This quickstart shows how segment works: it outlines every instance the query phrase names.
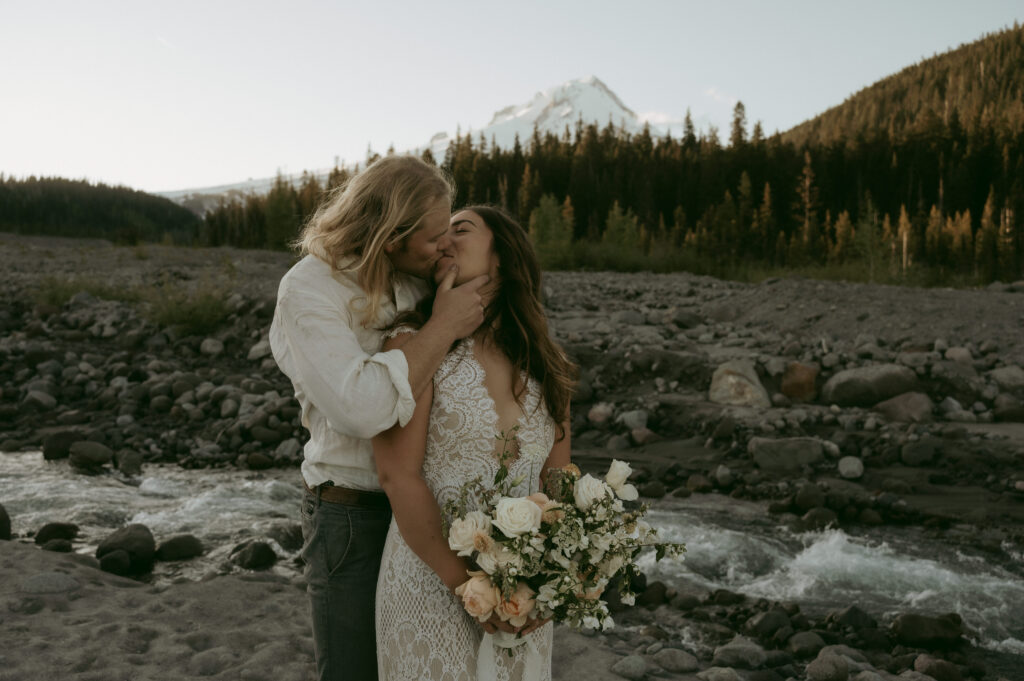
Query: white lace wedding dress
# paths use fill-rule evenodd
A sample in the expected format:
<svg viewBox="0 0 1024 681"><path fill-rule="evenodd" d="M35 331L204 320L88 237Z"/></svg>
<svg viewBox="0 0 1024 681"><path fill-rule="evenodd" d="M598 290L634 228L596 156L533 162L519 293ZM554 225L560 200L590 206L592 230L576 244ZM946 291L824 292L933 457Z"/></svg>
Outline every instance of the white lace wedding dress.
<svg viewBox="0 0 1024 681"><path fill-rule="evenodd" d="M376 627L379 681L473 681L476 677L478 652L483 632L480 624L465 612L460 601L444 585L440 578L408 547L392 519L383 554L376 596ZM464 340L446 357L434 377L434 395L429 420L423 476L442 508L447 501L456 499L463 483L478 477L490 484L498 468L502 442L496 438L499 431L498 416L484 381L484 370L474 356L472 340ZM548 453L555 439L555 424L548 414L536 380L529 379L517 436L522 451L530 451L529 444L542 446ZM539 489L539 473L544 461L532 461L523 454L509 464L509 480L525 473L524 482L512 494L523 496ZM523 678L526 644L515 648L511 657L500 649L495 652L499 680L515 681ZM552 624L548 624L527 635L541 655L541 679L548 681L551 677Z"/></svg>

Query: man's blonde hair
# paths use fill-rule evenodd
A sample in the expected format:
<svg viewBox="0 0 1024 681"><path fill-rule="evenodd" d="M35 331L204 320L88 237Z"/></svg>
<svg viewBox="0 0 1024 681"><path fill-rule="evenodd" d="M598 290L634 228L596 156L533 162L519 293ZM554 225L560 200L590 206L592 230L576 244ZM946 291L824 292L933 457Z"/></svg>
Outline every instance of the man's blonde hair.
<svg viewBox="0 0 1024 681"><path fill-rule="evenodd" d="M304 254L312 254L331 265L334 270L355 274L358 283L366 295L361 323L367 325L374 321L390 285L393 272L385 247L390 245L401 246L403 241L419 228L425 215L439 199L451 206L454 190L451 182L440 169L414 156L400 155L380 158L343 185L333 190L308 221L295 245Z"/></svg>

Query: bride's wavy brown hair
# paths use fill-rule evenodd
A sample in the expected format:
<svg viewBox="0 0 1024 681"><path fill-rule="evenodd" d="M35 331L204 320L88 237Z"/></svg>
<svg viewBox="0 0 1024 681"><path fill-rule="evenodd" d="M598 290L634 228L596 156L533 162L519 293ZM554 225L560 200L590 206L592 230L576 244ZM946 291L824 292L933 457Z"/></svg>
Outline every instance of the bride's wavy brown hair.
<svg viewBox="0 0 1024 681"><path fill-rule="evenodd" d="M460 209L478 214L493 234L492 248L498 257L499 284L496 295L486 309L483 328L493 328L493 341L509 358L518 377L522 372L538 381L549 413L556 422L560 441L565 435L563 424L570 417L570 402L578 369L549 334L547 319L542 306L542 277L538 259L526 231L503 210L495 206L475 205ZM412 324L421 327L431 311L434 297L433 293L421 301L415 310L399 317L393 325ZM516 383L514 397L520 403L527 386Z"/></svg>

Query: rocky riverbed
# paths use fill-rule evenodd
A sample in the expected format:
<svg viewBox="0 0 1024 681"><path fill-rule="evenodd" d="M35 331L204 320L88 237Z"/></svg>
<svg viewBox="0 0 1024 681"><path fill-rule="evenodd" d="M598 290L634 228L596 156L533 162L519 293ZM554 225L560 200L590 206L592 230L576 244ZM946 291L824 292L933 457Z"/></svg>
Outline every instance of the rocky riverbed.
<svg viewBox="0 0 1024 681"><path fill-rule="evenodd" d="M646 499L732 499L793 532L911 528L932 540L1024 580L1024 281L977 290L914 289L790 279L748 285L683 274L549 273L546 303L554 333L582 368L573 421L574 458L587 470L602 471L613 457L631 461ZM227 249L117 248L104 243L2 235L0 243L0 452L39 450L43 459L69 461L68 474L134 476L148 463L250 471L296 467L305 437L289 382L276 370L266 340L277 282L292 260L285 254ZM621 626L609 634L586 636L560 630L556 678L847 679L1024 679L1024 651L999 654L972 646L973 634L956 613L868 613L852 602L825 612L803 612L798 604L652 579L636 607L616 615ZM4 620L29 642L39 640L41 613L81 608L104 578L80 561L22 547L4 553ZM146 310L153 297L110 295L110 291L159 290L158 285L222 294L225 323L199 336L156 323ZM148 528L131 527L97 548L107 573L146 573L154 560L184 560L205 548L183 537L154 537ZM214 577L228 591L248 588L289 538L249 542L230 557L241 573ZM79 539L73 526L29 526L0 510L0 536L73 552ZM226 638L207 673L216 678L262 678L241 661L263 643L236 649ZM152 608L198 587L174 584L141 588ZM58 306L43 299L38 291L70 279L84 285ZM32 572L73 576L42 579L64 596L39 596ZM117 608L104 615L63 616L65 628L116 616ZM20 653L3 651L8 678L35 678L11 664ZM118 660L152 659L158 646L136 654L121 646ZM297 637L307 636L302 611L288 612ZM308 645L298 645L292 661L308 673ZM104 679L92 662L74 677ZM302 584L278 574L276 590ZM87 292L96 281L104 283L102 298Z"/></svg>

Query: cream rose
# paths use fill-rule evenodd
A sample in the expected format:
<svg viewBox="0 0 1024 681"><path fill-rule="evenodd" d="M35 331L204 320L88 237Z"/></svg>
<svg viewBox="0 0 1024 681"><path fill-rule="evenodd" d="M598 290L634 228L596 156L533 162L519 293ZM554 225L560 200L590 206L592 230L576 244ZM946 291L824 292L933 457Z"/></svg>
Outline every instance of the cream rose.
<svg viewBox="0 0 1024 681"><path fill-rule="evenodd" d="M632 470L628 463L618 460L613 460L605 479L609 486L615 489L623 485L631 474Z"/></svg>
<svg viewBox="0 0 1024 681"><path fill-rule="evenodd" d="M633 501L637 499L639 495L635 486L627 483L615 488L614 491L619 498L626 501Z"/></svg>
<svg viewBox="0 0 1024 681"><path fill-rule="evenodd" d="M520 582L516 590L508 600L501 600L495 609L500 619L507 621L514 626L521 627L526 623L529 613L535 608L535 592L524 583Z"/></svg>
<svg viewBox="0 0 1024 681"><path fill-rule="evenodd" d="M449 533L448 541L451 549L457 552L459 556L470 556L474 548L475 539L478 534L490 534L491 528L491 519L481 511L471 511L464 517L453 520Z"/></svg>
<svg viewBox="0 0 1024 681"><path fill-rule="evenodd" d="M589 509L594 503L607 495L610 491L609 487L604 482L593 477L588 473L575 482L573 493L576 505L583 510Z"/></svg>
<svg viewBox="0 0 1024 681"><path fill-rule="evenodd" d="M539 506L528 498L522 498L502 497L495 507L493 524L497 527L507 536L511 537L534 531L540 527L542 512Z"/></svg>
<svg viewBox="0 0 1024 681"><path fill-rule="evenodd" d="M501 600L501 595L499 589L491 584L489 578L484 575L474 575L467 581L457 587L455 593L462 598L464 608L470 615L483 622L490 618L495 608Z"/></svg>

